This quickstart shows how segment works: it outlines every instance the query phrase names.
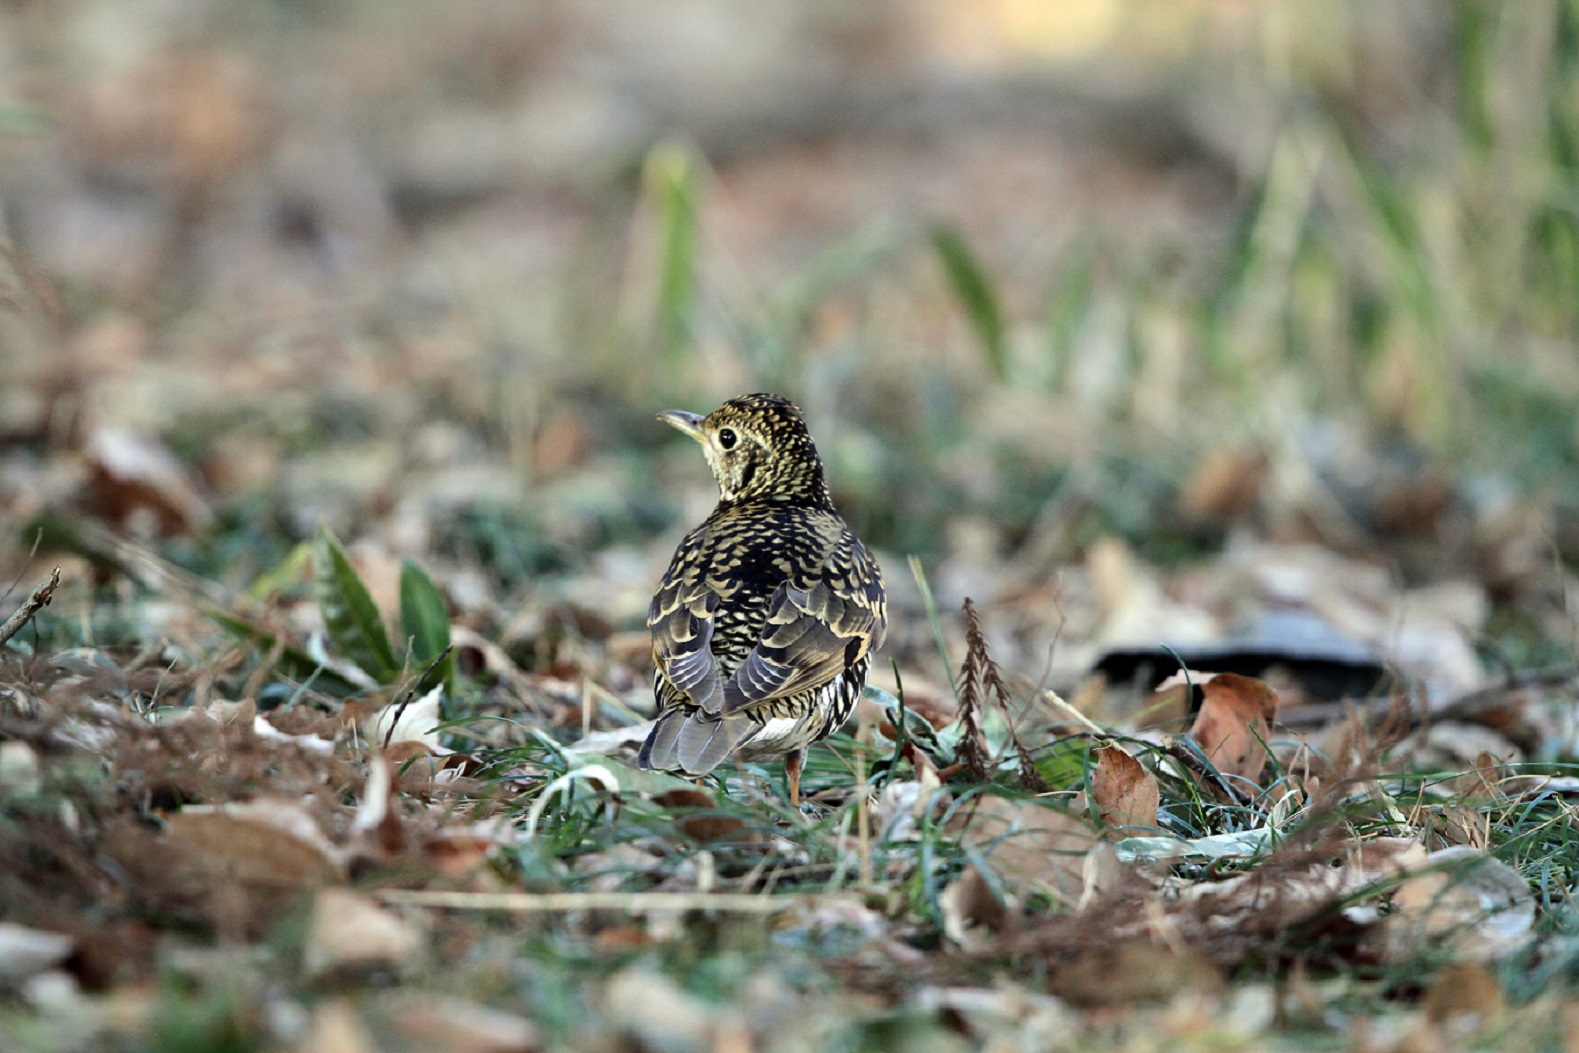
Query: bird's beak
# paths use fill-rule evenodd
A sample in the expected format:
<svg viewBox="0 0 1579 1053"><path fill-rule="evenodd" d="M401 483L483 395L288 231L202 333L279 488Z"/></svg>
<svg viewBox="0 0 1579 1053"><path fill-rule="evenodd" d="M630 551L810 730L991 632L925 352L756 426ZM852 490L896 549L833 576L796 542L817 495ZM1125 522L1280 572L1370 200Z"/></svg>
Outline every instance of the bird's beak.
<svg viewBox="0 0 1579 1053"><path fill-rule="evenodd" d="M657 419L676 428L698 442L705 441L701 426L704 417L694 413L678 410L667 410L657 414Z"/></svg>

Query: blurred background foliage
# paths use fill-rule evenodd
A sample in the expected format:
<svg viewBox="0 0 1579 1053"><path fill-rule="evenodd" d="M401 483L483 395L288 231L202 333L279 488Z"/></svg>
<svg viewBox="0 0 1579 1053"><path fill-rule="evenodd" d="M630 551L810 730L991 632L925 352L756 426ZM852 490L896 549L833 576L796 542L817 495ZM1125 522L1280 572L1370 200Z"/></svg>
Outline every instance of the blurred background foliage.
<svg viewBox="0 0 1579 1053"><path fill-rule="evenodd" d="M848 517L881 550L1013 565L1020 579L1043 577L1106 534L1168 561L1212 551L1237 530L1395 555L1408 576L1479 559L1514 532L1579 559L1579 354L1579 4L1566 0L1365 3L1358 0L876 0L782 4L720 0L464 0L454 3L191 0L15 0L0 7L0 206L6 249L0 308L0 511L19 525L79 498L95 435L133 433L173 451L219 519L182 561L243 584L326 517L345 537L376 530L396 553L443 553L514 579L589 568L599 551L644 543L710 504L710 480L651 414L670 405L702 410L742 390L783 390L805 406ZM599 570L639 599L651 567Z"/></svg>

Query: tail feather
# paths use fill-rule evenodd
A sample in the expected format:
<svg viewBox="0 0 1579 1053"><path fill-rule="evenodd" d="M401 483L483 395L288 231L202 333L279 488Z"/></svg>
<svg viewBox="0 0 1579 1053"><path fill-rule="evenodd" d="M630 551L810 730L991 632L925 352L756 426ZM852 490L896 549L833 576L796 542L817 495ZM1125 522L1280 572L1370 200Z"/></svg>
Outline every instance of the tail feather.
<svg viewBox="0 0 1579 1053"><path fill-rule="evenodd" d="M760 730L760 726L745 717L707 719L703 713L674 711L660 718L642 747L638 757L640 767L661 770L678 770L695 775L706 774L729 757Z"/></svg>
<svg viewBox="0 0 1579 1053"><path fill-rule="evenodd" d="M675 711L660 716L639 751L638 764L639 768L663 770L674 767L675 744L685 717L683 713Z"/></svg>

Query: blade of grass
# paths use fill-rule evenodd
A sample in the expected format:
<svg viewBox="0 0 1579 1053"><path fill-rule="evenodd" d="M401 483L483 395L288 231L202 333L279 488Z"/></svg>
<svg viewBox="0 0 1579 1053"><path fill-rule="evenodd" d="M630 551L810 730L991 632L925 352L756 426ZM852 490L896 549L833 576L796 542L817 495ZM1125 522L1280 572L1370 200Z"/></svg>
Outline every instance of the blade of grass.
<svg viewBox="0 0 1579 1053"><path fill-rule="evenodd" d="M413 661L419 666L432 666L415 689L421 695L441 683L449 683L453 677L455 662L453 653L446 654L451 645L448 609L440 592L423 570L411 560L403 560L400 581L401 625L410 642Z"/></svg>
<svg viewBox="0 0 1579 1053"><path fill-rule="evenodd" d="M690 150L675 142L664 142L652 148L647 157L644 169L645 188L657 211L659 227L656 338L658 360L672 367L692 340L696 283L698 226L697 215L699 193L696 161Z"/></svg>
<svg viewBox="0 0 1579 1053"><path fill-rule="evenodd" d="M950 226L938 225L930 231L929 240L937 254L952 290L965 311L994 378L1001 382L1007 381L1008 361L1006 326L998 298L985 270L960 233Z"/></svg>
<svg viewBox="0 0 1579 1053"><path fill-rule="evenodd" d="M933 595L923 567L918 556L911 554L908 558L908 564L919 589L926 614L952 691L957 694L958 688L954 666L949 657L939 615Z"/></svg>

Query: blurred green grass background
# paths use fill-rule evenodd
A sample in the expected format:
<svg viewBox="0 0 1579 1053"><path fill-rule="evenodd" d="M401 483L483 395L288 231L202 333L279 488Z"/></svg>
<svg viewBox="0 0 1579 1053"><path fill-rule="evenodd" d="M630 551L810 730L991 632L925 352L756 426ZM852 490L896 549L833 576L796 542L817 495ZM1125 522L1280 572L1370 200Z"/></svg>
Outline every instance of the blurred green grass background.
<svg viewBox="0 0 1579 1053"><path fill-rule="evenodd" d="M576 551L651 534L706 484L650 421L656 408L709 406L741 390L780 389L805 404L850 519L881 548L936 556L959 548L961 531L1033 573L1112 533L1166 560L1209 551L1236 527L1354 548L1420 533L1448 546L1484 535L1509 508L1535 508L1564 558L1577 556L1579 359L1573 345L1579 273L1579 6L1560 0L1521 3L1033 2L815 4L771 14L696 0L659 12L637 4L464 2L441 17L423 5L205 2L155 11L84 1L0 11L0 201L18 272L43 276L60 298L13 296L6 316L5 427L14 445L57 448L108 425L160 435L239 518L270 514L300 538L320 513L342 524L416 493L527 538L536 527ZM1459 523L1409 487L1440 478ZM1216 453L1245 494L1201 476ZM515 553L523 571L551 557Z"/></svg>

